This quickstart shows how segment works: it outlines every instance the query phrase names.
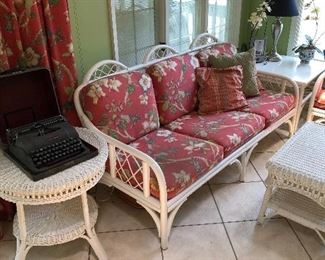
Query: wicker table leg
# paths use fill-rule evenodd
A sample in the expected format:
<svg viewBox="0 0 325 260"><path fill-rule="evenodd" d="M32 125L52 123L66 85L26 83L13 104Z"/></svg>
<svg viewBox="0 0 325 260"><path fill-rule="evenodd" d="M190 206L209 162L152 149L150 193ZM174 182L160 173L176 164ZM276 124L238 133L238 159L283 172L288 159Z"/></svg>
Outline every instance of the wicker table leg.
<svg viewBox="0 0 325 260"><path fill-rule="evenodd" d="M93 249L99 260L106 260L108 259L107 255L98 238L96 234L95 229L91 227L90 223L89 214L88 202L87 198L87 194L86 192L81 195L83 212L86 229L86 235L82 237L87 240Z"/></svg>
<svg viewBox="0 0 325 260"><path fill-rule="evenodd" d="M26 225L25 214L23 204L19 203L16 204L17 208L17 213L19 228L20 236L20 240L18 237L17 240L17 244L15 260L25 260L28 252L31 248L32 246L27 245L26 240L27 233L26 229Z"/></svg>
<svg viewBox="0 0 325 260"><path fill-rule="evenodd" d="M258 223L262 224L264 222L265 218L265 214L267 209L268 203L271 197L273 189L273 185L269 184L265 193L263 201L258 217Z"/></svg>

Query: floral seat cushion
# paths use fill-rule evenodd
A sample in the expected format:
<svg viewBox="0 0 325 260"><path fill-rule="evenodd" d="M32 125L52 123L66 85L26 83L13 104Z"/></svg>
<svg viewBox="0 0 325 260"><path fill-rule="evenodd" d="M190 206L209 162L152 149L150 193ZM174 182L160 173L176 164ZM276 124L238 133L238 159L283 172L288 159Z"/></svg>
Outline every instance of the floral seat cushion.
<svg viewBox="0 0 325 260"><path fill-rule="evenodd" d="M147 70L148 74L151 76L155 93L161 124L166 124L194 110L197 102L197 93L198 87L194 73L196 67L198 67L198 61L194 56L187 54L175 57L172 57L165 61L160 62L151 66Z"/></svg>
<svg viewBox="0 0 325 260"><path fill-rule="evenodd" d="M129 143L146 134L151 131L159 128L159 119L157 107L151 79L146 73L139 71L121 74L104 78L91 83L82 90L81 97L83 110L93 124L104 133L125 143Z"/></svg>
<svg viewBox="0 0 325 260"><path fill-rule="evenodd" d="M263 117L256 114L235 111L231 111L227 112L204 115L200 115L195 112L177 119L166 126L170 130L187 135L211 141L224 147L225 156L261 131L265 126L265 120Z"/></svg>
<svg viewBox="0 0 325 260"><path fill-rule="evenodd" d="M294 108L295 103L295 99L293 95L288 93L273 93L267 90L260 91L260 95L252 98L247 98L248 107L243 109L243 111L254 113L263 116L265 119L266 127L267 127L282 117L286 114L292 109Z"/></svg>
<svg viewBox="0 0 325 260"><path fill-rule="evenodd" d="M147 154L153 158L158 163L162 170L166 180L167 188L167 196L169 200L174 197L189 186L207 172L210 168L223 159L223 147L210 142L176 133L165 129L159 129L146 135L131 143L130 145ZM131 176L129 168L132 167L132 172L136 172L141 163L135 161L134 157L129 157L129 164L124 164L117 168L117 177L129 182L134 187L139 188L142 182L142 174L138 173L134 179ZM155 197L159 198L159 190L157 181L153 174L151 174L150 186L151 188L151 194ZM120 159L123 163L124 158Z"/></svg>

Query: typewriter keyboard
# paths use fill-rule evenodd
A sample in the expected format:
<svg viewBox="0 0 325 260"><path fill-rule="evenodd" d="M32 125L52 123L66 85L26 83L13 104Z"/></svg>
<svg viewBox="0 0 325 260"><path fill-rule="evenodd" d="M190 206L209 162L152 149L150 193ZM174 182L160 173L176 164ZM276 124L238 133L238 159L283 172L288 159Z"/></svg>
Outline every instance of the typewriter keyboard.
<svg viewBox="0 0 325 260"><path fill-rule="evenodd" d="M80 140L80 139L71 137L66 139L58 141L58 142L47 145L37 149L31 152L31 157L36 167L40 168L52 165L56 163L64 160L79 153L83 152L84 149Z"/></svg>

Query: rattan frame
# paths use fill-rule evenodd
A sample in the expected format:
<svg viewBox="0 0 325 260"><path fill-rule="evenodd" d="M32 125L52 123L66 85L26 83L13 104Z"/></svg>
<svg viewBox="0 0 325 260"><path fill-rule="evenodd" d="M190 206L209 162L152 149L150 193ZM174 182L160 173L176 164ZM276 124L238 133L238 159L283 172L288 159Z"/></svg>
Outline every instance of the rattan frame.
<svg viewBox="0 0 325 260"><path fill-rule="evenodd" d="M170 46L166 45L157 45L153 47L152 47L145 56L143 60L143 64L148 63L148 62L158 60L162 58L171 56L178 53L175 49Z"/></svg>
<svg viewBox="0 0 325 260"><path fill-rule="evenodd" d="M98 62L95 64L88 70L83 79L83 83L87 83L91 81L96 80L101 78L112 74L116 72L127 70L127 66L118 61L112 60L106 59L108 60L103 60Z"/></svg>
<svg viewBox="0 0 325 260"><path fill-rule="evenodd" d="M192 50L195 49L208 46L212 44L214 44L218 42L218 40L214 35L207 33L204 33L197 35L193 40L188 48Z"/></svg>

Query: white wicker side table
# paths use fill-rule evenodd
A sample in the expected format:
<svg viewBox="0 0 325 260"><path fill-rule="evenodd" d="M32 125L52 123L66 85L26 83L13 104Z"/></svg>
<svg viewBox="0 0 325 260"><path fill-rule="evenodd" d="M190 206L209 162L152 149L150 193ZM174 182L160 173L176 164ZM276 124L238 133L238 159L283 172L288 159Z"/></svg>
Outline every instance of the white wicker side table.
<svg viewBox="0 0 325 260"><path fill-rule="evenodd" d="M311 122L307 123L291 138L287 142L270 160L266 165L268 171L267 188L259 215L258 222L263 223L266 211L269 208L273 214L278 214L315 230L325 245L325 240L324 235L320 232L325 232L325 166L324 161L325 157L325 125Z"/></svg>
<svg viewBox="0 0 325 260"><path fill-rule="evenodd" d="M15 164L5 157L0 149L0 197L8 201L16 203L17 211L14 221L13 233L17 239L16 259L25 259L27 254L31 247L36 246L49 246L68 242L80 238L86 239L91 245L99 259L107 259L107 256L97 237L94 228L97 219L98 211L97 205L93 198L87 195L86 191L95 186L103 175L108 154L107 144L105 140L86 129L80 128L76 128L81 138L98 148L100 154L95 157L42 180L35 182L31 181Z"/></svg>

